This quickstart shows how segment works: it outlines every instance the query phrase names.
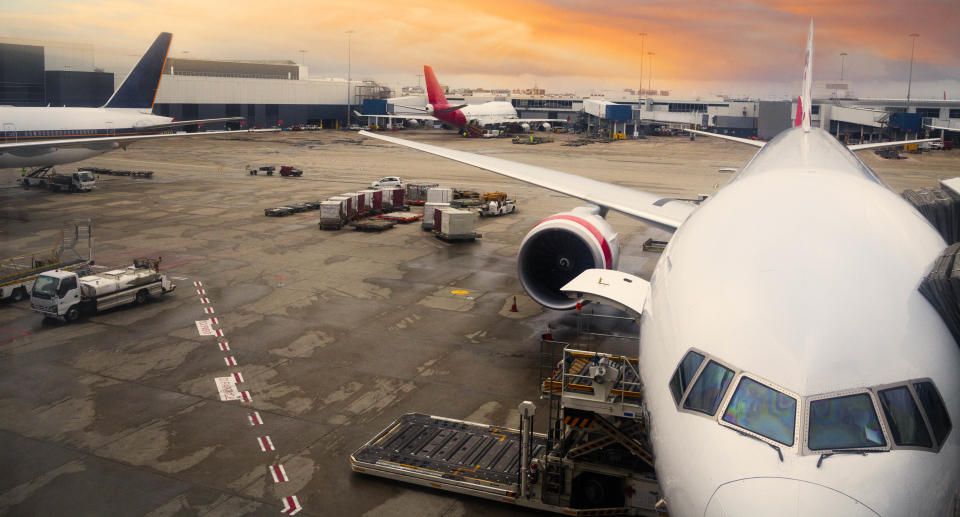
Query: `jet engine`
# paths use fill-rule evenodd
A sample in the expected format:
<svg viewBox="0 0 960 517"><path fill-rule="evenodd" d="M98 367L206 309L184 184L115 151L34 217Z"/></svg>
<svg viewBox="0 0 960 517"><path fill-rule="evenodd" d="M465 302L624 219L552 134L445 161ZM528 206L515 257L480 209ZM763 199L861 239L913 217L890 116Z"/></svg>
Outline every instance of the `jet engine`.
<svg viewBox="0 0 960 517"><path fill-rule="evenodd" d="M544 122L541 126L541 130L546 131L550 131L551 127L552 127L550 123Z"/></svg>
<svg viewBox="0 0 960 517"><path fill-rule="evenodd" d="M572 309L577 303L560 291L563 286L587 269L617 269L619 254L618 235L601 215L599 207L579 207L570 211L557 214L540 221L522 240L518 257L518 276L525 290L535 301L548 308L562 310Z"/></svg>
<svg viewBox="0 0 960 517"><path fill-rule="evenodd" d="M409 119L405 121L405 125L412 128L416 128L420 127L420 124L418 120L414 119Z"/></svg>
<svg viewBox="0 0 960 517"><path fill-rule="evenodd" d="M531 127L529 124L530 123L521 123L520 126L523 132L529 132Z"/></svg>

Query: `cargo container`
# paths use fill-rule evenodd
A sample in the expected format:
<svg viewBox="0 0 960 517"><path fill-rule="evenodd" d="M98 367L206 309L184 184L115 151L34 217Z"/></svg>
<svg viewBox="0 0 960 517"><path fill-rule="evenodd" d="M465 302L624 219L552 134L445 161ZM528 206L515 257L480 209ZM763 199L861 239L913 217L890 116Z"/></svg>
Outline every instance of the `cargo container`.
<svg viewBox="0 0 960 517"><path fill-rule="evenodd" d="M406 193L405 200L410 204L424 204L427 200L427 191L431 188L438 187L438 184L434 183L406 183Z"/></svg>
<svg viewBox="0 0 960 517"><path fill-rule="evenodd" d="M329 199L329 200L321 202L319 227L322 229L340 229L346 220L346 199Z"/></svg>
<svg viewBox="0 0 960 517"><path fill-rule="evenodd" d="M353 199L352 197L340 195L341 196L333 196L327 200L342 201L344 205L344 214L345 220L351 220L355 213L355 208L353 204Z"/></svg>
<svg viewBox="0 0 960 517"><path fill-rule="evenodd" d="M435 187L436 188L430 188L427 192L426 202L431 203L450 203L453 198L453 193L452 189Z"/></svg>
<svg viewBox="0 0 960 517"><path fill-rule="evenodd" d="M462 210L454 208L444 208L436 211L439 227L435 229L439 237L449 240L472 240L481 236L475 232L475 227L477 216L473 211Z"/></svg>
<svg viewBox="0 0 960 517"><path fill-rule="evenodd" d="M363 192L366 196L367 210L377 214L383 212L383 205L384 191L380 190L364 190Z"/></svg>
<svg viewBox="0 0 960 517"><path fill-rule="evenodd" d="M359 191L356 193L357 197L357 210L358 216L364 215L370 212L368 205L369 203L368 198L368 194L364 191Z"/></svg>
<svg viewBox="0 0 960 517"><path fill-rule="evenodd" d="M405 203L405 189L401 188L393 188L391 194L384 194L384 203L387 204L387 196L390 195L391 198L390 201L394 209L399 209L403 207Z"/></svg>
<svg viewBox="0 0 960 517"><path fill-rule="evenodd" d="M423 230L434 230L434 212L438 209L449 207L449 203L424 203L424 215L421 224Z"/></svg>
<svg viewBox="0 0 960 517"><path fill-rule="evenodd" d="M348 197L352 201L348 205L348 217L352 219L357 216L359 212L362 208L358 204L358 197L357 192L349 192L341 194L341 196Z"/></svg>

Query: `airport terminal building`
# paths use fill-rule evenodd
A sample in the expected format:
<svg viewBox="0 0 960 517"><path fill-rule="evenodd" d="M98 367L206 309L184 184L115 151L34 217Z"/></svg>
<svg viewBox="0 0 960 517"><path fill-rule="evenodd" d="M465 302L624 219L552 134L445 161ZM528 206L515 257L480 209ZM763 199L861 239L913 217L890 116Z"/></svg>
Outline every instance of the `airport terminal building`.
<svg viewBox="0 0 960 517"><path fill-rule="evenodd" d="M398 98L391 89L371 79L347 81L342 78L311 78L307 67L289 60L261 61L192 59L167 57L153 112L181 120L226 117L244 117L244 123L231 123L231 128L309 125L332 129L343 127L356 111L372 115L412 113L399 105L424 105L426 100L419 90ZM631 91L607 97L550 96L541 90L524 92L478 90L447 94L451 103L474 104L492 101L510 101L521 118L565 119L567 128L590 135L623 135L629 138L666 128L695 127L733 136L769 139L793 123L796 101L763 101L751 99L687 99L671 97L667 91L645 92L642 98ZM29 106L102 106L125 77L96 67L93 45L0 38L0 105ZM960 100L906 99L860 99L850 93L850 82L820 81L814 91L813 122L845 142L864 142L913 137L930 125L960 128ZM223 129L222 124L210 124L206 129ZM948 133L947 138L960 138L960 133Z"/></svg>

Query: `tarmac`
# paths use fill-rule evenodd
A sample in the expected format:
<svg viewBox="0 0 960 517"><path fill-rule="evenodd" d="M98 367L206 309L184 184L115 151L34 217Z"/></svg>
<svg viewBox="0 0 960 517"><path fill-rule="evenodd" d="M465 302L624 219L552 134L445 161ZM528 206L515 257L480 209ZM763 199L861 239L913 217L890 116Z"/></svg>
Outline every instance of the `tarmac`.
<svg viewBox="0 0 960 517"><path fill-rule="evenodd" d="M636 340L577 337L578 315L541 309L523 293L516 277L516 253L523 236L540 219L581 204L577 200L479 170L342 131L191 137L138 144L57 170L65 173L81 166L155 171L153 179L101 176L94 192L70 194L19 188L16 171L0 170L0 256L53 247L65 221L92 219L97 266L126 266L136 257L163 256L162 267L179 288L140 307L124 307L87 317L71 325L45 319L25 302L0 304L0 440L0 515L278 515L287 497L296 496L303 515L388 516L530 515L528 511L495 502L423 489L351 472L348 456L401 414L416 412L510 427L519 426L518 403L528 399L538 404L537 431L546 430L545 404L538 400L541 334L589 348L636 356ZM509 139L463 139L448 131L398 131L397 136L543 166L683 199L712 193L730 177L717 169L743 166L755 150L719 140L664 137L572 147L560 145L574 135L558 135L554 143L514 146ZM442 242L412 223L378 233L318 230L319 212L265 218L263 208L355 191L384 175L482 191L504 191L517 199L519 213L479 220L477 242ZM935 186L938 178L955 176L960 168L960 151L938 151L889 161L864 151L858 154L894 190ZM647 238L668 240L669 234L613 213L608 219L621 236L621 269L648 279L660 254L640 249ZM222 401L214 380L236 374L250 401ZM293 165L305 170L300 179L246 174L245 166ZM592 324L592 330L636 335L632 323ZM213 318L223 337L199 335L196 322ZM515 295L519 312L509 312Z"/></svg>

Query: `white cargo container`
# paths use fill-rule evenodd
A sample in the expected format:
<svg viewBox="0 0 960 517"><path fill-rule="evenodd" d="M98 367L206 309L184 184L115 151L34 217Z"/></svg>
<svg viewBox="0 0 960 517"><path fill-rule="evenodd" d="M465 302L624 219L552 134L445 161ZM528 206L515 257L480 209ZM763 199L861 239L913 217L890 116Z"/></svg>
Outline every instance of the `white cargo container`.
<svg viewBox="0 0 960 517"><path fill-rule="evenodd" d="M339 195L341 196L334 196L328 199L334 201L342 201L344 206L344 216L347 221L354 215L355 211L355 207L353 204L353 198L349 196Z"/></svg>
<svg viewBox="0 0 960 517"><path fill-rule="evenodd" d="M423 230L430 230L434 229L435 223L435 211L439 209L449 208L449 203L436 203L428 202L424 204L424 215L421 224Z"/></svg>
<svg viewBox="0 0 960 517"><path fill-rule="evenodd" d="M475 227L477 216L474 212L452 208L443 208L441 211L441 227L439 231L446 236L451 238L466 237L475 237Z"/></svg>
<svg viewBox="0 0 960 517"><path fill-rule="evenodd" d="M427 196L426 203L449 203L452 199L452 189L435 187L436 188L430 188L427 192Z"/></svg>
<svg viewBox="0 0 960 517"><path fill-rule="evenodd" d="M341 194L341 196L348 197L351 199L350 203L348 206L348 217L352 217L358 214L361 209L358 204L358 196L356 192L349 192Z"/></svg>
<svg viewBox="0 0 960 517"><path fill-rule="evenodd" d="M382 209L382 204L377 200L382 199L383 193L381 190L366 189L358 192L358 194L364 194L364 211L377 211Z"/></svg>
<svg viewBox="0 0 960 517"><path fill-rule="evenodd" d="M321 202L320 215L320 221L319 225L321 229L340 229L346 219L346 198L341 199L331 199Z"/></svg>

